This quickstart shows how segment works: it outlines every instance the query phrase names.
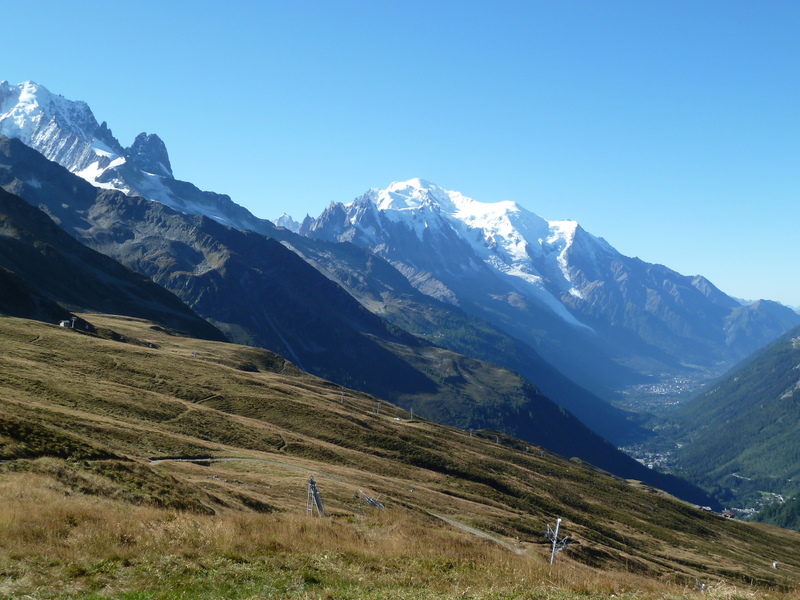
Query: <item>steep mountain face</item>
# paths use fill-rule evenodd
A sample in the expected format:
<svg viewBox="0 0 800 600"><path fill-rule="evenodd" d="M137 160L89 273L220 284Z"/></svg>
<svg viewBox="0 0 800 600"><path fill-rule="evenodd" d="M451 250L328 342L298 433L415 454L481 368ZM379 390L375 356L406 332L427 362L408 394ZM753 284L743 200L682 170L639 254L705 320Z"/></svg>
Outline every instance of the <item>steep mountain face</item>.
<svg viewBox="0 0 800 600"><path fill-rule="evenodd" d="M686 277L667 268L625 256L572 221L547 221L511 202L482 203L419 179L371 190L350 204L332 204L318 219L306 219L298 232L310 237L332 241L349 241L388 259L422 292L490 321L530 344L573 379L601 392L635 382L638 375L670 375L692 371L688 364L711 370L738 361L800 320L787 306L755 304L745 309L702 277Z"/></svg>
<svg viewBox="0 0 800 600"><path fill-rule="evenodd" d="M170 328L186 332L197 337L221 341L225 339L221 332L196 315L174 295L141 275L124 267L117 262L81 244L56 225L40 210L0 188L0 281L2 285L0 296L0 313L53 322L71 317L70 311L101 312L150 319Z"/></svg>
<svg viewBox="0 0 800 600"><path fill-rule="evenodd" d="M748 507L759 506L765 495L776 494L786 496L800 493L800 375L800 328L794 328L731 372L716 384L696 398L679 407L672 416L679 446L675 457L677 469L727 503Z"/></svg>
<svg viewBox="0 0 800 600"><path fill-rule="evenodd" d="M225 195L202 191L192 184L174 179L165 143L154 134L140 133L129 148L123 148L104 121L99 125L87 103L68 100L52 93L43 86L30 81L15 86L2 80L0 84L0 135L19 139L45 156L98 187L117 190L129 195L137 195L160 202L181 212L206 215L222 223L242 229L261 230L265 222L233 202Z"/></svg>
<svg viewBox="0 0 800 600"><path fill-rule="evenodd" d="M371 310L386 317L389 298L376 302L348 284L364 278L356 274L360 264L347 264L354 256L345 248L327 248L320 252L304 252L299 249L310 244L284 230L278 230L272 223L254 217L244 209L233 204L227 196L201 191L190 184L173 179L169 157L164 143L155 135L140 134L130 148L122 149L104 122L99 126L86 103L69 101L32 82L13 87L4 82L0 86L0 128L91 183L104 189L115 189L154 200L188 214L202 214L222 223L276 237L311 261L318 270L347 289ZM629 415L616 410L566 379L530 349L522 349L523 356L510 356L500 349L493 353L473 352L451 335L447 348L494 362L513 369L539 384L555 401L573 411L596 431L620 444L639 434ZM405 297L402 311L391 308L388 312L397 317L395 323L404 328L412 324L414 300ZM43 203L42 208L64 226L84 227L70 210L56 214ZM425 327L415 326L415 332L437 343L445 341L435 323L425 320ZM50 165L39 165L42 176L32 174L27 182L34 188L57 176ZM453 331L463 329L462 316L451 314L446 317ZM473 337L472 350L489 348L493 345L482 336ZM295 231L301 226L287 217L279 223ZM50 187L48 201L64 195L62 191ZM250 343L268 343L244 336L241 340ZM416 293L417 301L427 302L428 296ZM63 200L73 206L76 201L74 195ZM88 197L83 200L91 205L93 198ZM351 275L341 277L345 269ZM404 278L391 276L395 282ZM367 285L384 285L377 281ZM511 342L515 346L525 346L517 342ZM387 265L388 271L397 272Z"/></svg>
<svg viewBox="0 0 800 600"><path fill-rule="evenodd" d="M390 323L451 351L508 368L534 383L545 395L574 414L594 431L618 445L626 445L649 435L637 424L642 420L641 416L615 407L573 382L541 357L532 347L484 320L469 314L458 307L423 294L418 290L392 265L372 252L349 243L335 243L297 236L279 229L273 235L321 272L344 288L364 306Z"/></svg>
<svg viewBox="0 0 800 600"><path fill-rule="evenodd" d="M346 386L371 393L422 415L463 428L493 427L569 456L576 456L623 477L640 479L699 503L706 498L684 482L649 471L614 448L516 374L501 368L436 347L391 325L364 308L352 296L275 239L226 227L204 216L179 214L161 204L93 187L16 140L0 139L0 185L21 194L29 203L42 207L63 227L90 246L117 259L174 292L194 310L224 331L230 339L273 350L309 371Z"/></svg>

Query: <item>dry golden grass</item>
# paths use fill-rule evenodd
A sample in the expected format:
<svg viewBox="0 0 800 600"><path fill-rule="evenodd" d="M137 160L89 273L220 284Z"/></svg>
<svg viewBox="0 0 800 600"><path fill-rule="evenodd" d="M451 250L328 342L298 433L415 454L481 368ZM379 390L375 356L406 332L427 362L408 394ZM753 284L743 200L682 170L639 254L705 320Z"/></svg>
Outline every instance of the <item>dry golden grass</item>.
<svg viewBox="0 0 800 600"><path fill-rule="evenodd" d="M122 597L134 592L152 592L152 597L173 597L161 587L172 584L183 591L194 589L197 598L211 597L224 581L229 597L352 597L375 598L392 596L411 598L574 598L587 597L680 598L698 595L695 591L636 575L602 572L562 559L552 568L544 556L513 553L501 546L468 535L404 511L372 511L371 515L348 519L319 519L301 513L268 515L234 513L223 517L129 506L95 496L74 495L47 476L16 473L5 475L0 481L0 564L5 579L0 581L0 596L29 598ZM709 587L703 598L760 598L762 594L729 586ZM238 581L257 574L267 595L251 588L245 596L236 591Z"/></svg>
<svg viewBox="0 0 800 600"><path fill-rule="evenodd" d="M125 336L125 344L18 319L0 319L0 458L15 459L0 466L0 597L59 598L490 598L681 598L697 596L696 580L707 585L701 597L736 598L776 597L794 592L800 579L800 537L796 533L726 521L657 494L648 493L527 445L499 443L418 419L411 423L406 412L384 403L379 417L371 413L376 400L303 374L279 358L260 350L172 336L136 319L86 315L89 322ZM542 530L558 516L575 542L551 567ZM310 474L317 478L330 518L315 519L305 516L306 486ZM385 512L359 505L359 490L386 502ZM469 534L431 514L481 530L503 544ZM189 456L236 460L212 462L149 459ZM779 554L782 570L771 570L772 551Z"/></svg>

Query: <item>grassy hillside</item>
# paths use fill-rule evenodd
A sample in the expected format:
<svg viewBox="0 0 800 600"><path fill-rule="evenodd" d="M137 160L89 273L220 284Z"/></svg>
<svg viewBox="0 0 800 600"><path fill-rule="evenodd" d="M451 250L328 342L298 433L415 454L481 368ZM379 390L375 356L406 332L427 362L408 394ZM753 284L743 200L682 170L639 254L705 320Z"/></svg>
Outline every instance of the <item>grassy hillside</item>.
<svg viewBox="0 0 800 600"><path fill-rule="evenodd" d="M695 399L679 407L672 416L677 425L678 441L683 444L676 454L677 468L689 479L698 483L725 503L738 507L756 507L778 494L786 496L797 494L800 489L800 398L800 328L795 328Z"/></svg>
<svg viewBox="0 0 800 600"><path fill-rule="evenodd" d="M307 375L274 354L257 349L181 337L148 322L130 318L84 315L98 330L97 336L16 318L0 318L0 578L0 597L68 598L262 598L607 597L612 593L636 597L683 597L699 582L723 595L795 592L800 578L800 535L773 527L725 520L633 482L624 482L492 431L466 432L415 418L387 403ZM574 541L551 570L544 529L562 517L562 532ZM328 517L306 517L308 476L316 477ZM365 502L366 495L385 504L383 511Z"/></svg>

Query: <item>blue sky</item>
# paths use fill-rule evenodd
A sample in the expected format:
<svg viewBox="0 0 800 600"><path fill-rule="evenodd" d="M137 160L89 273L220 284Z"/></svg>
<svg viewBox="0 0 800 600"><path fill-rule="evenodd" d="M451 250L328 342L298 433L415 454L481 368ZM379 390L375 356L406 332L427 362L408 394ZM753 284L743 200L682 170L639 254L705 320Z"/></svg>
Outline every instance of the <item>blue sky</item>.
<svg viewBox="0 0 800 600"><path fill-rule="evenodd" d="M574 219L625 254L667 265L686 275L703 274L727 293L749 299L765 297L800 307L800 1L613 0L487 1L203 1L75 2L28 0L3 5L4 60L0 78L16 83L31 79L68 98L86 101L126 147L140 131L157 134L167 143L175 175L204 189L225 193L260 217L317 215L332 201L348 202L370 188L418 176L485 202L514 200L546 219Z"/></svg>

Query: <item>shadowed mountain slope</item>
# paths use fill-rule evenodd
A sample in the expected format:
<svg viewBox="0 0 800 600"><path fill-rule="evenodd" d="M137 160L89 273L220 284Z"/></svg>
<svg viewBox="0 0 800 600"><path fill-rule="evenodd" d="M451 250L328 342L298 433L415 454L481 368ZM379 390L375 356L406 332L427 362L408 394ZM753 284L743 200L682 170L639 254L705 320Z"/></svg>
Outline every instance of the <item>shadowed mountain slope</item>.
<svg viewBox="0 0 800 600"><path fill-rule="evenodd" d="M706 496L678 479L655 473L621 453L539 392L534 386L510 371L439 348L405 332L372 314L339 286L274 239L226 227L204 216L179 214L161 204L107 190L97 190L16 140L0 140L0 185L19 192L29 202L46 210L56 221L81 240L171 290L199 314L224 331L230 340L273 350L307 371L345 386L365 391L415 412L464 429L491 427L542 445L567 456L575 456L621 476L640 479L698 503L708 503Z"/></svg>
<svg viewBox="0 0 800 600"><path fill-rule="evenodd" d="M348 242L334 243L312 238L303 238L284 229L279 229L271 235L280 240L310 264L344 288L363 305L392 324L454 352L499 365L515 372L536 385L545 395L574 414L589 428L618 445L646 437L647 433L638 427L641 416L615 407L570 380L542 358L533 348L486 321L468 313L453 305L438 300L419 291L388 261L369 251Z"/></svg>
<svg viewBox="0 0 800 600"><path fill-rule="evenodd" d="M0 278L3 282L0 298L0 312L17 316L52 321L69 318L71 311L102 311L150 319L170 328L184 331L194 336L221 341L225 339L221 332L199 317L174 295L140 274L125 267L108 257L81 244L54 223L43 213L20 198L0 189Z"/></svg>

